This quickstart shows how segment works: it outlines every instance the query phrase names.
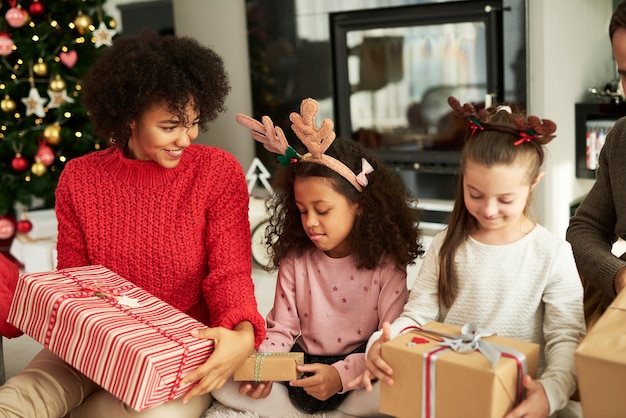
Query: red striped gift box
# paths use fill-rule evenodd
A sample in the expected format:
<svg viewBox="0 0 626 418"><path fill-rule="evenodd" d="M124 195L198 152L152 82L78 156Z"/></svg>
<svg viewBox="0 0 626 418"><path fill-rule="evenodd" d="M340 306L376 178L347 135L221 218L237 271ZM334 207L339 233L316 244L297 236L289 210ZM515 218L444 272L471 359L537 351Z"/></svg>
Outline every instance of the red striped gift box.
<svg viewBox="0 0 626 418"><path fill-rule="evenodd" d="M19 328L135 410L140 411L184 395L190 389L192 384L181 386L180 381L183 376L205 362L213 350L213 341L191 337L190 331L206 326L112 272L102 266L89 266L41 273L21 274L7 321Z"/></svg>

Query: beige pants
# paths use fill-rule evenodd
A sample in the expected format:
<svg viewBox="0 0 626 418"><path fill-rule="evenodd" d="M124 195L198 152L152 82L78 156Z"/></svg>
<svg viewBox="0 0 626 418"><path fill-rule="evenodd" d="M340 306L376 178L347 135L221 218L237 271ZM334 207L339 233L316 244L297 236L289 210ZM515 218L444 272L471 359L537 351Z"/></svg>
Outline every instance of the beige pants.
<svg viewBox="0 0 626 418"><path fill-rule="evenodd" d="M132 410L61 359L46 349L43 349L22 372L7 381L0 389L0 417L23 418L60 418L64 417L79 418L123 418L127 417L146 418L168 418L172 417L191 418L199 418L212 402L211 394L196 396L184 405L179 399L141 412Z"/></svg>

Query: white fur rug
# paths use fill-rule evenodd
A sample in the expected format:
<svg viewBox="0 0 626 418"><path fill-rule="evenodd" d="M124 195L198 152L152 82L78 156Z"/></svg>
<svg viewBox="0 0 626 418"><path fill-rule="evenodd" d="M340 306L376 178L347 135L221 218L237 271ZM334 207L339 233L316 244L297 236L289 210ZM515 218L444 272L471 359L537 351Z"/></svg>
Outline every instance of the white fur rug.
<svg viewBox="0 0 626 418"><path fill-rule="evenodd" d="M261 418L259 415L253 412L243 412L231 409L223 405L216 401L214 401L211 407L203 414L201 418ZM332 413L326 414L304 414L292 415L285 417L280 417L282 418L343 418L348 416L337 411L333 411ZM274 418L279 418L279 417L271 417Z"/></svg>

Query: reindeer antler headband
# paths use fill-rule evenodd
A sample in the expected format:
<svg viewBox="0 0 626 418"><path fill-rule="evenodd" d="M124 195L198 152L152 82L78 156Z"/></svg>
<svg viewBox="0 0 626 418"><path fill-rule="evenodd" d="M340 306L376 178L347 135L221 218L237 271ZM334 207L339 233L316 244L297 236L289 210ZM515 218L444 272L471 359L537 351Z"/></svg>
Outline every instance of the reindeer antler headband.
<svg viewBox="0 0 626 418"><path fill-rule="evenodd" d="M366 175L374 171L367 159L362 159L362 173L356 174L342 162L324 153L336 138L333 128L333 122L326 117L318 128L314 125L319 106L315 99L307 98L302 101L300 108L300 113L294 112L290 114L291 126L296 135L306 147L309 152L303 155L298 154L288 143L282 129L274 124L268 116L263 116L260 122L246 115L236 114L236 121L241 125L251 130L251 136L257 141L263 144L265 149L279 155L278 159L284 166L301 161L311 162L321 164L336 172L346 179L360 192L369 183Z"/></svg>
<svg viewBox="0 0 626 418"><path fill-rule="evenodd" d="M486 109L477 110L472 104L468 103L461 105L459 101L451 95L448 99L448 103L458 117L467 120L473 135L477 130L495 130L505 132L520 137L514 144L515 145L536 140L542 145L549 143L555 136L556 124L552 121L548 119L541 119L535 116L529 116L526 118L519 116L513 118L513 125L494 122L488 122L489 114ZM502 108L510 113L510 107L504 105Z"/></svg>
<svg viewBox="0 0 626 418"><path fill-rule="evenodd" d="M488 122L489 114L486 109L477 110L472 104L468 103L462 105L454 96L449 96L448 101L456 116L467 122L471 137L478 131L489 130L502 132L510 134L519 138L514 143L515 147L527 142L536 148L540 156L541 162L543 162L543 151L542 146L550 142L555 136L556 124L552 121L548 119L541 119L535 116L529 116L525 118L521 116L517 116L513 117L513 125L509 124L494 122ZM503 105L500 109L511 113L510 107Z"/></svg>

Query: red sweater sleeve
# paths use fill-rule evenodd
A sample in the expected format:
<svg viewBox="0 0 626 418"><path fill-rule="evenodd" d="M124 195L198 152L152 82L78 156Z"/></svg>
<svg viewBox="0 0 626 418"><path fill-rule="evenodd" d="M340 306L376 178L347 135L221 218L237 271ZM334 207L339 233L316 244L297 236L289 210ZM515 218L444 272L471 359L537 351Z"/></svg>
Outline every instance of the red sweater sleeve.
<svg viewBox="0 0 626 418"><path fill-rule="evenodd" d="M22 335L22 332L17 328L7 322L8 315L10 307L17 283L18 277L18 269L13 263L1 254L0 255L0 336L8 338L13 338Z"/></svg>
<svg viewBox="0 0 626 418"><path fill-rule="evenodd" d="M208 255L209 273L204 283L203 289L213 324L231 329L239 322L250 321L255 328L255 347L258 347L265 337L265 321L258 311L251 274L252 259L251 254L250 227L248 215L249 197L244 173L238 162L232 156L223 167L212 173L213 182L217 187L213 187L213 204L209 210L206 235Z"/></svg>

